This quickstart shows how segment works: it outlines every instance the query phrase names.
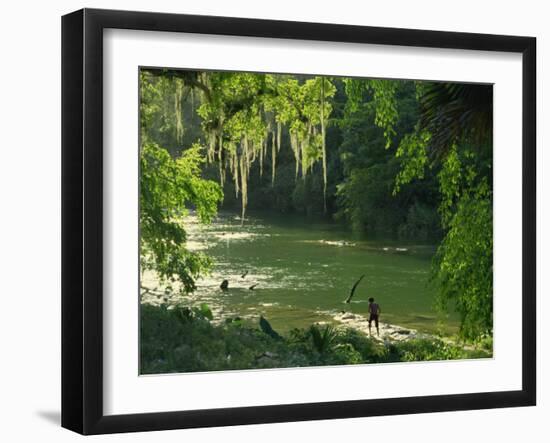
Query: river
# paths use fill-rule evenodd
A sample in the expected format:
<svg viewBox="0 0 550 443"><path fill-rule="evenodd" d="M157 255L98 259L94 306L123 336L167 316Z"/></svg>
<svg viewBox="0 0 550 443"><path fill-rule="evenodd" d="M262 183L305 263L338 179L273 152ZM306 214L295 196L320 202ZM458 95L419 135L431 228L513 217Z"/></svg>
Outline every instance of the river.
<svg viewBox="0 0 550 443"><path fill-rule="evenodd" d="M433 245L382 240L361 239L338 224L328 221L313 221L304 217L263 214L248 215L243 225L235 214L221 214L208 226L198 224L195 217L187 217L185 226L189 236L188 247L193 250L201 250L213 258L212 274L198 280L196 292L188 297L192 303L205 302L212 306L217 316L237 316L256 320L262 313L277 331L285 332L295 327L307 327L315 322L334 322L334 316L345 312L368 317L368 297L374 297L381 307L381 321L427 333L442 332L449 335L458 331L458 319L456 315L441 317L433 308L435 290L428 285L431 262L435 249ZM364 273L364 278L358 286L350 304L344 303L353 285ZM223 292L219 286L225 278L229 283L229 290Z"/></svg>

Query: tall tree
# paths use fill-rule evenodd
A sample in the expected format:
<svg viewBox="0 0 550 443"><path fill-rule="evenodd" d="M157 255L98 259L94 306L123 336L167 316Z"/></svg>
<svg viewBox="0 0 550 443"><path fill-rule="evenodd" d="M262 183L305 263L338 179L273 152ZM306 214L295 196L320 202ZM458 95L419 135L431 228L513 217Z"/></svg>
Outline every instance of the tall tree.
<svg viewBox="0 0 550 443"><path fill-rule="evenodd" d="M438 177L441 199L439 210L445 235L437 251L432 272L434 284L438 287L437 304L443 311L450 306L458 311L461 317L460 335L471 340L492 334L493 316L492 169L492 86L484 85L417 82L417 93L420 105L420 116L414 131L401 139L396 154L401 163L401 169L396 178L395 193L399 192L403 187L424 176L426 168L439 169ZM374 86L385 91L379 93L388 108L395 99L395 95L385 84L379 84Z"/></svg>

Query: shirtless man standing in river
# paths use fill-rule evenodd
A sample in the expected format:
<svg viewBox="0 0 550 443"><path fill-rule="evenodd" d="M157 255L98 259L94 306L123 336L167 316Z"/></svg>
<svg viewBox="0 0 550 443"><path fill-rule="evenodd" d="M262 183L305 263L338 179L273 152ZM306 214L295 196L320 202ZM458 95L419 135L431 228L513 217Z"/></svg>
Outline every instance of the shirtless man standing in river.
<svg viewBox="0 0 550 443"><path fill-rule="evenodd" d="M377 329L377 334L379 337L379 317L380 311L381 313L380 306L376 303L375 302L373 297L369 298L369 331L369 335L371 335L371 325L373 320L375 321L376 331Z"/></svg>

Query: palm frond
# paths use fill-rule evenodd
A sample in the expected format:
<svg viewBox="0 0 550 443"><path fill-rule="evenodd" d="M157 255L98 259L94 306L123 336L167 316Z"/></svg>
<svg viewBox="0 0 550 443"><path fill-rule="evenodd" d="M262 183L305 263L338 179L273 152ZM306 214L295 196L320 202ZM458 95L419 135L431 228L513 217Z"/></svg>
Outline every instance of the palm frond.
<svg viewBox="0 0 550 443"><path fill-rule="evenodd" d="M337 336L337 331L334 327L330 325L326 325L322 331L317 325L312 325L310 328L310 333L314 347L321 354L323 354L329 350Z"/></svg>
<svg viewBox="0 0 550 443"><path fill-rule="evenodd" d="M488 141L492 140L493 112L493 85L487 85L456 83L431 83L425 87L420 100L420 128L429 131L432 135L430 143L430 154L434 160L440 159L446 156L453 144L463 140L467 140L478 146L486 146Z"/></svg>

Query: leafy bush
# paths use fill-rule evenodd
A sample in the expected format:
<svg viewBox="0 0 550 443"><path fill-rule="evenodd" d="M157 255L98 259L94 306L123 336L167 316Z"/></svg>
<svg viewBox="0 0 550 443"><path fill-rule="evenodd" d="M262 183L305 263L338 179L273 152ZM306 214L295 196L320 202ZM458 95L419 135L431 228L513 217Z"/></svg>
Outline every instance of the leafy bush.
<svg viewBox="0 0 550 443"><path fill-rule="evenodd" d="M295 329L283 338L275 338L264 332L259 327L239 318L226 319L222 324L212 324L211 311L206 305L191 308L181 307L175 309L142 305L141 310L140 336L141 374L209 371L241 369L276 368L308 366L337 365L476 358L490 356L491 351L482 349L467 350L456 344L451 344L436 338L408 340L385 345L354 329L315 325L306 329Z"/></svg>
<svg viewBox="0 0 550 443"><path fill-rule="evenodd" d="M337 332L333 326L326 325L323 330L317 325L312 325L309 329L313 344L315 348L319 354L324 354L330 350L337 336Z"/></svg>
<svg viewBox="0 0 550 443"><path fill-rule="evenodd" d="M479 167L474 161L473 154L467 150L461 153L454 147L449 154L440 175L441 187L444 198L440 207L443 223L447 231L434 259L433 280L438 290L437 304L441 311L446 311L449 305L453 306L461 317L460 334L463 338L474 341L485 336L492 336L493 324L493 229L492 188L487 177L479 177Z"/></svg>
<svg viewBox="0 0 550 443"><path fill-rule="evenodd" d="M452 360L465 358L467 357L466 353L461 347L447 343L439 339L414 339L400 342L394 346L396 352L398 356L398 361L415 361L438 360Z"/></svg>

